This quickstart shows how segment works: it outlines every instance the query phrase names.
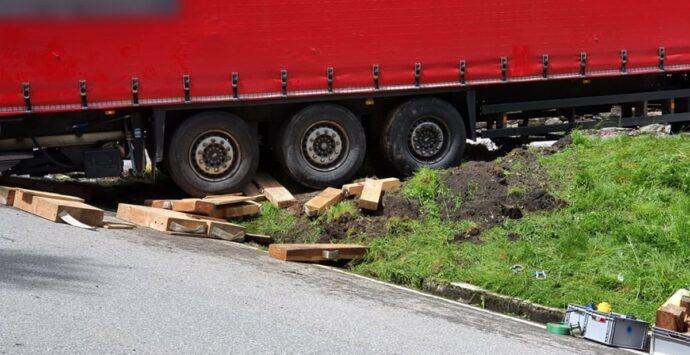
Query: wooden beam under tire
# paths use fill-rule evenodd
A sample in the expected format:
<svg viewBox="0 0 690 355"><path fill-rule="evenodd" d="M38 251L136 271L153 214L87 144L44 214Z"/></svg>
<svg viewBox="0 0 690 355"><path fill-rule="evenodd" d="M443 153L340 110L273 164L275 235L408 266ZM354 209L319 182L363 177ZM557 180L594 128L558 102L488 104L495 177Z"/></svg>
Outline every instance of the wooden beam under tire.
<svg viewBox="0 0 690 355"><path fill-rule="evenodd" d="M272 204L279 208L287 208L297 203L297 201L291 193L276 180L269 175L262 173L258 173L253 180L264 195Z"/></svg>

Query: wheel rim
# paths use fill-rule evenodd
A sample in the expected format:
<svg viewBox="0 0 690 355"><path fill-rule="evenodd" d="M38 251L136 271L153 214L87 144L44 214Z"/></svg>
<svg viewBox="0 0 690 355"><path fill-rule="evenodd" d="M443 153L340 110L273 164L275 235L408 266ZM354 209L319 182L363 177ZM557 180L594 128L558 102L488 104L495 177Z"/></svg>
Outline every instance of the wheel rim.
<svg viewBox="0 0 690 355"><path fill-rule="evenodd" d="M408 139L408 148L416 160L426 163L433 163L440 160L445 154L446 148L449 140L448 131L445 125L437 119L429 117L417 120L411 127Z"/></svg>
<svg viewBox="0 0 690 355"><path fill-rule="evenodd" d="M312 125L305 132L302 138L302 152L305 159L310 166L316 170L323 171L330 171L336 169L341 166L348 154L349 142L347 137L342 127L335 123L330 121L323 121Z"/></svg>
<svg viewBox="0 0 690 355"><path fill-rule="evenodd" d="M218 181L226 179L235 173L241 160L241 152L235 138L223 131L208 131L198 136L191 147L189 153L191 164L196 174L202 178L209 181Z"/></svg>

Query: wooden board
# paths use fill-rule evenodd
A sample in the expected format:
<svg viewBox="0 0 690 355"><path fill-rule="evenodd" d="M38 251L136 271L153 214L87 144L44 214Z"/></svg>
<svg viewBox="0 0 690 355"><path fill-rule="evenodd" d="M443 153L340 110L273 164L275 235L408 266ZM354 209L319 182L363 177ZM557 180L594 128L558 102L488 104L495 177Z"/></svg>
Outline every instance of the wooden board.
<svg viewBox="0 0 690 355"><path fill-rule="evenodd" d="M30 191L20 189L15 192L14 207L19 209L55 222L63 222L59 214L64 211L78 221L87 225L96 227L101 226L103 221L104 211L98 208L91 206L79 201L67 200L45 197L36 194Z"/></svg>
<svg viewBox="0 0 690 355"><path fill-rule="evenodd" d="M101 197L106 194L106 189L97 185L85 183L81 183L72 181L56 181L43 179L39 179L11 176L0 177L0 185L13 187L28 190L47 193L52 193L58 196L76 196L82 200L92 200L97 197Z"/></svg>
<svg viewBox="0 0 690 355"><path fill-rule="evenodd" d="M364 184L360 182L356 182L358 183L352 183L344 185L343 185L342 189L344 196L348 198L360 196L364 187Z"/></svg>
<svg viewBox="0 0 690 355"><path fill-rule="evenodd" d="M191 216L185 213L157 208L124 204L118 204L117 218L142 226L165 232L187 235L202 236L219 239L236 240L244 237L244 228L238 225L233 224L210 219L205 219L200 216Z"/></svg>
<svg viewBox="0 0 690 355"><path fill-rule="evenodd" d="M360 208L373 211L378 210L380 202L382 191L383 184L382 184L381 180L369 180L365 181L363 190L359 200L359 206Z"/></svg>
<svg viewBox="0 0 690 355"><path fill-rule="evenodd" d="M12 206L13 205L16 189L12 187L0 186L0 204L8 206Z"/></svg>
<svg viewBox="0 0 690 355"><path fill-rule="evenodd" d="M401 182L398 178L394 178L376 179L368 178L363 182L359 182L343 185L342 189L345 196L349 198L354 197L359 197L362 193L364 186L367 181L379 181L381 184L381 190L385 192L401 187Z"/></svg>
<svg viewBox="0 0 690 355"><path fill-rule="evenodd" d="M171 210L172 208L172 202L175 200L146 200L144 204L151 207L165 209Z"/></svg>
<svg viewBox="0 0 690 355"><path fill-rule="evenodd" d="M382 191L389 191L401 187L401 181L397 178L387 178L383 179L378 179L379 183L380 181L382 185Z"/></svg>
<svg viewBox="0 0 690 355"><path fill-rule="evenodd" d="M252 182L251 182L246 186L242 189L244 197L245 196L252 197L253 200L258 202L265 201L266 199L265 195L263 195L258 187Z"/></svg>
<svg viewBox="0 0 690 355"><path fill-rule="evenodd" d="M344 195L341 189L330 188L330 187L321 192L321 193L307 202L304 206L305 214L308 216L317 216L325 213L328 209L343 200Z"/></svg>
<svg viewBox="0 0 690 355"><path fill-rule="evenodd" d="M685 324L685 315L686 317L685 308L673 305L667 305L658 309L656 313L656 323L655 321L657 327L673 331L684 332Z"/></svg>
<svg viewBox="0 0 690 355"><path fill-rule="evenodd" d="M103 228L113 230L126 230L133 229L137 226L130 224L122 223L108 222L104 222L103 224Z"/></svg>
<svg viewBox="0 0 690 355"><path fill-rule="evenodd" d="M175 200L171 201L172 206L172 210L180 212L185 212L205 215L217 218L225 218L225 209L240 203L251 201L253 197L228 195L226 196L216 196L211 198L197 199L189 199Z"/></svg>
<svg viewBox="0 0 690 355"><path fill-rule="evenodd" d="M249 216L253 216L258 215L262 213L262 208L261 204L253 201L247 201L241 203L225 207L223 210L223 214L224 218L235 218Z"/></svg>
<svg viewBox="0 0 690 355"><path fill-rule="evenodd" d="M199 214L216 218L227 218L251 215L255 215L261 212L261 205L253 201L251 197L241 196L232 196L232 198L195 199L187 199L170 201L172 210L180 212Z"/></svg>
<svg viewBox="0 0 690 355"><path fill-rule="evenodd" d="M291 193L272 177L263 173L259 173L255 176L254 181L260 190L272 204L279 208L287 208L297 203L297 201Z"/></svg>
<svg viewBox="0 0 690 355"><path fill-rule="evenodd" d="M350 260L364 256L367 250L365 246L358 245L338 244L271 244L269 247L269 255L274 258L286 261L311 262L315 262L339 260ZM337 257L328 258L323 255L330 252L332 256L337 254Z"/></svg>

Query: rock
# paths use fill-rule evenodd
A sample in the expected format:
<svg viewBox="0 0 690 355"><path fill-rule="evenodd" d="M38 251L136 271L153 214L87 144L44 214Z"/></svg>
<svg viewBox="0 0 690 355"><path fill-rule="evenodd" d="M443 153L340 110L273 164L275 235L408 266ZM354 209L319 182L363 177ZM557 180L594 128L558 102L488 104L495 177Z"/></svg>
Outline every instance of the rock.
<svg viewBox="0 0 690 355"><path fill-rule="evenodd" d="M556 141L536 141L530 143L529 146L535 148L549 148L553 146L558 142Z"/></svg>
<svg viewBox="0 0 690 355"><path fill-rule="evenodd" d="M563 123L560 118L559 118L554 117L550 118L545 121L545 125L556 125L561 124Z"/></svg>
<svg viewBox="0 0 690 355"><path fill-rule="evenodd" d="M644 133L649 133L659 135L669 135L671 132L671 127L670 125L660 124L652 124L639 128L639 132Z"/></svg>

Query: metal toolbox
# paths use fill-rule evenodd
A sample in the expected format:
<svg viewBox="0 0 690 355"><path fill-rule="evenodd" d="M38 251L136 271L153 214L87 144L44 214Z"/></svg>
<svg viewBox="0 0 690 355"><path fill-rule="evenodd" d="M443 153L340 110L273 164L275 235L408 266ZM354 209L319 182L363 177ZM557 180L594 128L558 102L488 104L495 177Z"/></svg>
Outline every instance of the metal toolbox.
<svg viewBox="0 0 690 355"><path fill-rule="evenodd" d="M652 333L650 349L650 354L667 355L681 355L690 354L690 335L660 328L654 327Z"/></svg>
<svg viewBox="0 0 690 355"><path fill-rule="evenodd" d="M641 320L627 318L623 315L612 313L605 313L592 310L582 306L570 304L567 309L565 318L565 322L570 324L574 329L579 329L581 336L587 339L611 346L642 350L645 348L645 344L649 327L649 323Z"/></svg>

